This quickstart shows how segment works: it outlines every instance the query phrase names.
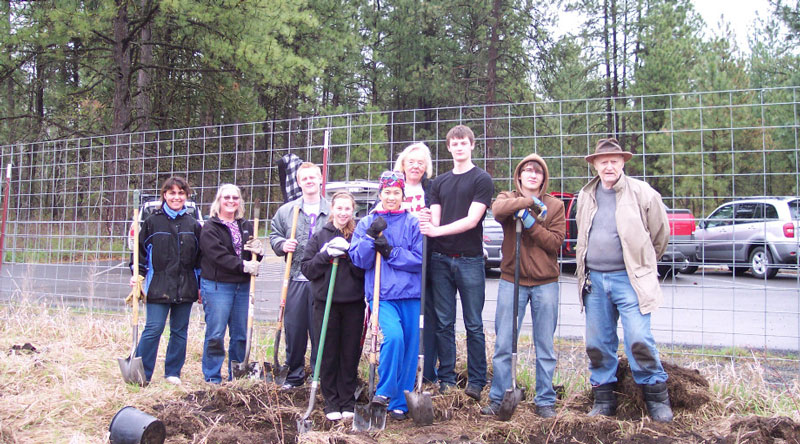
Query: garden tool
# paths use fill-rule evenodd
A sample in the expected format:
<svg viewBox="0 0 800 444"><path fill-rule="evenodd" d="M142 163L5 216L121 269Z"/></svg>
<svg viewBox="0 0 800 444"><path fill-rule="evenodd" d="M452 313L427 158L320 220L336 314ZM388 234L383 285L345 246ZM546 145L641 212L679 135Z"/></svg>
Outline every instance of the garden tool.
<svg viewBox="0 0 800 444"><path fill-rule="evenodd" d="M281 387L286 381L289 371L288 365L279 365L278 356L281 336L283 327L284 314L293 257L293 252L288 252L286 259L286 263L281 294L281 299L277 325L276 329L273 354L273 363L264 362L264 374L267 382L273 382ZM294 240L296 235L297 223L300 209L300 205L296 205L293 211L292 227L291 229L290 240Z"/></svg>
<svg viewBox="0 0 800 444"><path fill-rule="evenodd" d="M254 311L255 309L255 287L256 275L250 275L248 312L247 323L247 335L244 359L242 362L235 361L231 361L231 369L234 378L241 378L250 375L253 379L258 379L261 368L261 364L257 362L250 363L249 358L252 345ZM253 234L252 238L258 236L259 230L259 212L260 202L256 200L254 211ZM255 259L255 253L252 258Z"/></svg>
<svg viewBox="0 0 800 444"><path fill-rule="evenodd" d="M143 386L147 384L145 373L141 357L135 357L138 341L138 330L139 298L142 293L142 287L141 280L137 278L136 283L131 291L132 309L131 323L132 333L132 347L128 358L117 358L123 379L127 383L131 383ZM133 272L135 277L139 275L139 235L140 227L138 222L139 216L138 202L136 202L133 215L134 225Z"/></svg>
<svg viewBox="0 0 800 444"><path fill-rule="evenodd" d="M330 309L332 302L334 287L339 261L339 257L335 257L333 262L323 318L320 337L314 371L312 380L309 405L303 417L297 420L297 425L298 433L302 434L311 431L313 424L312 420L308 419L314 407L316 399L316 395L319 384L319 376L326 336Z"/></svg>
<svg viewBox="0 0 800 444"><path fill-rule="evenodd" d="M416 380L416 388L414 392L404 391L410 415L418 426L433 424L434 417L431 393L427 391L422 392L422 386L424 359L424 343L423 339L424 325L424 314L427 270L427 248L428 240L426 235L423 240L420 304L419 330L419 351Z"/></svg>
<svg viewBox="0 0 800 444"><path fill-rule="evenodd" d="M369 431L384 430L386 421L386 406L371 402L375 392L375 379L378 362L377 352L379 331L379 310L380 286L381 254L376 252L374 285L373 290L372 313L371 319L372 323L372 331L370 357L369 372L368 397L368 403L363 405L356 404L354 414L353 429L357 431Z"/></svg>
<svg viewBox="0 0 800 444"><path fill-rule="evenodd" d="M507 389L501 402L499 410L497 414L498 419L502 421L508 421L512 416L515 409L524 396L523 391L516 386L517 343L518 329L519 289L520 263L520 250L522 227L522 222L519 218L515 218L515 229L516 233L515 246L515 261L513 303L512 334L511 387Z"/></svg>

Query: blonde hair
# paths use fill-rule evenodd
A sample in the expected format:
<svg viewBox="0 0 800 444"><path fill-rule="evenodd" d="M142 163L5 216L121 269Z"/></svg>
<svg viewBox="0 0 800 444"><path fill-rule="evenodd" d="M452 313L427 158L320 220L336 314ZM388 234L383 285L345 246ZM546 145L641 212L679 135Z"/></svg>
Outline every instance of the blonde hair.
<svg viewBox="0 0 800 444"><path fill-rule="evenodd" d="M322 177L322 173L320 167L317 165L311 162L303 162L298 168L296 174L296 179L299 179L299 174L302 169L308 169L312 168L315 169L317 173L320 178Z"/></svg>
<svg viewBox="0 0 800 444"><path fill-rule="evenodd" d="M356 208L356 204L354 196L350 192L341 191L334 194L331 199L331 207L335 206L335 201L338 199L349 199L351 202L354 211L355 213ZM356 226L355 221L353 216L344 227L340 228L340 230L345 238L348 240L351 238Z"/></svg>
<svg viewBox="0 0 800 444"><path fill-rule="evenodd" d="M403 165L405 158L415 152L422 152L425 158L426 167L425 170L426 177L430 178L432 174L432 160L430 150L428 146L422 142L418 142L408 146L401 152L396 161L394 168L395 171L406 173Z"/></svg>
<svg viewBox="0 0 800 444"><path fill-rule="evenodd" d="M240 203L238 208L236 212L235 219L242 219L244 216L244 205L240 188L233 184L227 183L221 185L218 190L215 197L210 209L210 216L215 217L219 217L220 206L220 202L222 198L224 192L228 190L233 190L237 193L240 198Z"/></svg>

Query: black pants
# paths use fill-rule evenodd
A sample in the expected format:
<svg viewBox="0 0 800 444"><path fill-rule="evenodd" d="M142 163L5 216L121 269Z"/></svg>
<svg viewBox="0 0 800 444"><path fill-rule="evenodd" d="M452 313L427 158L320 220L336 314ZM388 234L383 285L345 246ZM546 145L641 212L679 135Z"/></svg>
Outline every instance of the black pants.
<svg viewBox="0 0 800 444"><path fill-rule="evenodd" d="M297 281L293 280L289 282L284 317L284 322L286 342L286 364L290 368L286 383L296 386L302 385L306 379L305 368L305 354L309 339L311 339L311 353L310 360L312 370L314 366L317 352L317 343L311 329L313 316L311 283L307 281Z"/></svg>
<svg viewBox="0 0 800 444"><path fill-rule="evenodd" d="M325 400L324 413L348 411L352 412L355 405L354 393L357 388L357 377L358 365L361 353L360 341L364 317L364 300L351 303L332 303L330 309L325 342L321 361L320 376L321 381L320 388ZM325 301L314 300L314 332L318 342L321 332L325 306Z"/></svg>

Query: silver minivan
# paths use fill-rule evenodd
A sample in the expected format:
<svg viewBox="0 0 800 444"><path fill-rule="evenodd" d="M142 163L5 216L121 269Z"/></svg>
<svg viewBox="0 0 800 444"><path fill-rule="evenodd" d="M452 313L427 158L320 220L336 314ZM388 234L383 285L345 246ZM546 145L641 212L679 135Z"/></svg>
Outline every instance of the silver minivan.
<svg viewBox="0 0 800 444"><path fill-rule="evenodd" d="M718 207L705 219L700 221L693 236L696 243L696 257L699 262L706 264L726 264L737 276L749 271L755 278L773 278L780 268L798 267L798 234L800 215L800 197L755 197L726 203Z"/></svg>

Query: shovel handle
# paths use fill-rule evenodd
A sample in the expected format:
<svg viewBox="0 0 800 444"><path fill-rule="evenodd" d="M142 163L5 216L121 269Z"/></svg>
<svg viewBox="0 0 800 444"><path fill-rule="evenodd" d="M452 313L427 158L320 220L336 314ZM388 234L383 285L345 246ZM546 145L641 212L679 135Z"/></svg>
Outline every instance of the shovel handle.
<svg viewBox="0 0 800 444"><path fill-rule="evenodd" d="M139 294L141 290L141 286L138 279L139 273L139 236L140 232L139 217L139 210L136 206L133 211L133 221L134 219L133 228L134 233L133 240L133 275L137 277L136 283L133 290L132 307L132 313L131 326L138 326L139 306Z"/></svg>
<svg viewBox="0 0 800 444"><path fill-rule="evenodd" d="M281 292L280 309L279 311L278 324L277 328L280 330L282 327L289 282L290 281L291 267L294 252L288 252L287 255ZM294 240L296 236L297 224L300 209L300 205L296 205L293 210L292 226L289 240Z"/></svg>
<svg viewBox="0 0 800 444"><path fill-rule="evenodd" d="M377 345L377 340L379 329L379 315L380 287L381 263L382 255L376 251L374 284L373 289L372 314L372 333L373 333L371 341L372 346L371 348L370 363L374 365L378 365L378 360L376 351Z"/></svg>

